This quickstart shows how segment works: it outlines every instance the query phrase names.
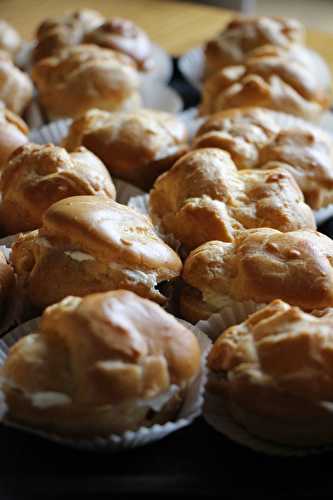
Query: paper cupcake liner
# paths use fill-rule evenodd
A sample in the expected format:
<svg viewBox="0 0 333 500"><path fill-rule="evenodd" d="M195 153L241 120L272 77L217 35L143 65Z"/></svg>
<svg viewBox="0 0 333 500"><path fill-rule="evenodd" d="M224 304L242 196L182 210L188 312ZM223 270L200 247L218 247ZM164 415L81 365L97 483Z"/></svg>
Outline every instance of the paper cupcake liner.
<svg viewBox="0 0 333 500"><path fill-rule="evenodd" d="M236 325L244 321L250 315L268 304L260 303L259 304L252 301L239 302L230 299L229 304L221 309L218 313L212 314L208 320L200 320L195 326L200 330L205 333L208 337L214 341L218 338L218 336L231 326Z"/></svg>
<svg viewBox="0 0 333 500"><path fill-rule="evenodd" d="M257 437L252 434L232 417L224 404L223 396L206 391L203 415L208 424L214 428L217 432L221 433L232 440L240 444L256 451L271 455L284 456L302 456L325 451L324 447L316 448L302 448L276 444ZM249 315L265 306L267 304L257 304L251 301L241 303L234 301L228 306L224 308L218 313L213 315L206 321L199 321L195 326L201 331L214 341L230 326L243 322Z"/></svg>
<svg viewBox="0 0 333 500"><path fill-rule="evenodd" d="M187 127L189 135L190 140L192 141L197 132L201 126L205 121L204 117L199 116L197 107L192 107L180 113L179 114L180 118L184 121Z"/></svg>
<svg viewBox="0 0 333 500"><path fill-rule="evenodd" d="M70 119L60 119L62 120L57 120L50 123L42 126L31 131L28 136L30 141L37 144L46 144L51 143L56 145L60 145L63 139L67 136L72 120Z"/></svg>
<svg viewBox="0 0 333 500"><path fill-rule="evenodd" d="M224 406L222 396L213 394L206 390L203 415L206 422L218 432L224 435L233 441L249 448L255 451L270 455L279 456L289 456L300 457L332 451L332 446L328 446L301 448L284 445L281 445L264 440L251 434L232 417Z"/></svg>
<svg viewBox="0 0 333 500"><path fill-rule="evenodd" d="M142 194L144 195L135 196L130 198L127 204L129 207L136 210L142 214L150 218L149 209L149 194ZM172 234L168 233L168 235L161 230L160 226L155 224L154 226L157 233L160 238L172 248L177 252L179 252L181 248L181 242L175 238Z"/></svg>
<svg viewBox="0 0 333 500"><path fill-rule="evenodd" d="M317 226L321 225L322 224L333 216L333 204L331 204L327 206L313 212Z"/></svg>
<svg viewBox="0 0 333 500"><path fill-rule="evenodd" d="M77 439L65 437L55 433L34 429L26 425L15 423L6 418L6 407L4 399L4 395L0 392L0 415L3 425L21 430L36 435L53 442L81 450L104 452L115 452L145 445L161 439L171 433L191 424L194 419L201 414L202 410L204 395L204 390L207 378L206 360L211 343L207 336L195 327L185 322L180 321L194 333L200 345L201 353L201 367L200 372L187 390L182 407L179 413L177 420L168 422L162 425L155 425L151 427L143 427L136 431L128 431L120 435L113 434L106 438L104 437L88 439ZM39 322L39 317L22 325L5 335L4 339L0 339L0 367L4 364L10 347L14 344L22 337L36 330Z"/></svg>

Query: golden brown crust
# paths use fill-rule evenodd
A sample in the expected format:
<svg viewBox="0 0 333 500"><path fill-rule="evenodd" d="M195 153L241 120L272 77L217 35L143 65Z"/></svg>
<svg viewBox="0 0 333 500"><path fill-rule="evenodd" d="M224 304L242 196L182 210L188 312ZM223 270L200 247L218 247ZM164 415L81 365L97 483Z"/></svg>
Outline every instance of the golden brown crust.
<svg viewBox="0 0 333 500"><path fill-rule="evenodd" d="M319 318L306 313L279 300L277 300L253 314L241 324L227 329L216 341L208 357L208 363L211 370L222 377L217 386L226 397L227 406L233 417L252 432L267 439L293 445L310 445L323 444L328 438L332 441L332 419L333 373L332 369L333 351L332 333L333 323L332 316L324 315Z"/></svg>
<svg viewBox="0 0 333 500"><path fill-rule="evenodd" d="M15 284L15 278L13 268L8 264L6 259L2 251L0 251L0 317L2 321L6 315L8 303L14 292Z"/></svg>
<svg viewBox="0 0 333 500"><path fill-rule="evenodd" d="M0 205L0 227L3 234L13 234L41 227L43 215L52 204L61 199L78 195L101 195L115 200L116 195L115 188L107 170L101 161L92 153L82 147L76 149L69 155L65 149L50 144L46 145L39 145L29 143L16 150L7 163L3 164L0 186L2 197Z"/></svg>
<svg viewBox="0 0 333 500"><path fill-rule="evenodd" d="M95 29L87 33L83 39L83 43L94 44L120 52L124 53L133 59L139 70L144 71L151 69L153 62L151 58L152 50L152 44L146 33L130 20L117 17L114 17L100 25Z"/></svg>
<svg viewBox="0 0 333 500"><path fill-rule="evenodd" d="M0 21L0 50L4 50L13 57L15 56L21 47L22 41L21 37L15 29L9 23L2 19Z"/></svg>
<svg viewBox="0 0 333 500"><path fill-rule="evenodd" d="M0 50L0 101L10 110L20 115L21 115L27 106L31 101L33 93L33 85L29 75L25 73L15 66L7 52Z"/></svg>
<svg viewBox="0 0 333 500"><path fill-rule="evenodd" d="M71 117L76 117L88 110L95 107L111 111L120 110L130 110L137 109L140 104L140 97L138 93L140 79L134 64L130 58L121 53L91 45L80 45L62 49L55 56L43 59L32 68L32 76L38 89L40 102L45 108L49 116L54 117L66 116Z"/></svg>
<svg viewBox="0 0 333 500"><path fill-rule="evenodd" d="M29 130L25 122L16 114L0 106L0 166L7 161L11 154L19 147L28 142L27 134Z"/></svg>
<svg viewBox="0 0 333 500"><path fill-rule="evenodd" d="M207 42L205 49L205 76L207 77L224 67L243 63L245 59L249 57L252 51L261 47L268 45L287 48L295 44L304 44L304 28L296 19L288 19L280 17L250 16L243 17L239 16L230 21L220 33L213 39Z"/></svg>
<svg viewBox="0 0 333 500"><path fill-rule="evenodd" d="M70 151L80 145L84 145L101 159L113 175L137 185L145 189L149 188L158 176L172 166L174 162L188 150L187 140L188 136L185 124L177 117L169 113L144 109L129 113L115 112L111 113L93 108L74 121L67 137L64 141L64 146Z"/></svg>
<svg viewBox="0 0 333 500"><path fill-rule="evenodd" d="M215 148L205 148L190 152L179 160L168 172L158 178L150 194L150 213L153 221L161 227L164 233L173 235L190 250L207 241L214 240L233 241L235 231L261 227L271 227L284 232L300 229L315 229L316 227L312 211L304 202L303 196L291 174L282 168L267 170L238 170L227 152Z"/></svg>
<svg viewBox="0 0 333 500"><path fill-rule="evenodd" d="M56 55L61 49L81 43L86 33L96 28L104 22L104 18L99 12L89 9L80 9L64 16L55 18L46 19L38 26L36 34L37 43L33 51L33 60L36 62L44 58Z"/></svg>
<svg viewBox="0 0 333 500"><path fill-rule="evenodd" d="M262 228L240 232L233 243L214 241L208 242L191 252L184 265L183 278L186 283L202 292L202 299L209 305L216 307L228 298L241 302L251 300L257 303L266 303L278 298L307 310L333 306L333 241L319 232L303 230L284 233L268 228Z"/></svg>
<svg viewBox="0 0 333 500"><path fill-rule="evenodd" d="M331 137L322 130L300 121L289 125L287 116L264 108L249 107L225 111L214 114L203 124L197 133L194 142L194 148L217 147L229 152L238 169L259 168L267 169L282 166L290 172L296 180L304 195L306 202L314 209L318 209L333 202L333 142Z"/></svg>
<svg viewBox="0 0 333 500"><path fill-rule="evenodd" d="M147 421L150 400L164 394L173 384L182 392L198 373L200 365L200 351L198 343L194 335L160 307L127 291L119 290L102 294L91 295L83 299L68 297L61 302L47 309L43 314L38 331L18 341L11 350L2 371L4 392L9 403L9 411L12 418L49 428L75 433L85 432L92 433L119 432L138 427ZM53 401L49 397L49 407L38 406L42 393L53 393ZM118 408L123 408L124 422L119 422ZM56 404L56 394L63 396L66 402ZM105 413L103 419L98 417L98 410ZM81 415L83 421L72 417Z"/></svg>
<svg viewBox="0 0 333 500"><path fill-rule="evenodd" d="M259 49L241 65L227 67L212 75L206 82L203 89L203 98L200 110L201 115L208 115L226 109L248 106L259 106L288 113L312 120L318 119L324 110L330 106L331 100L330 89L327 89L313 69L313 65L308 62L303 47L298 47L290 51L276 47L270 46Z"/></svg>
<svg viewBox="0 0 333 500"><path fill-rule="evenodd" d="M69 294L82 296L96 292L124 288L132 290L142 296L161 302L165 302L165 297L155 288L160 282L176 278L181 272L182 265L178 255L157 236L151 223L146 217L131 209L103 197L79 196L59 201L51 206L44 216L43 225L40 230L23 236L13 245L12 262L29 298L34 305L41 307L54 303Z"/></svg>

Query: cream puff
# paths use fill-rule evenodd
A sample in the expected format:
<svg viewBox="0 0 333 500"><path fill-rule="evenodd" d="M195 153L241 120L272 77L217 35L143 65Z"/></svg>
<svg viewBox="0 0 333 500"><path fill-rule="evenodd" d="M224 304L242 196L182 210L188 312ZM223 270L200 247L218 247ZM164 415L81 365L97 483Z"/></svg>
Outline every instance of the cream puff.
<svg viewBox="0 0 333 500"><path fill-rule="evenodd" d="M128 291L118 290L80 298L71 296L46 309L36 330L19 340L10 350L1 372L1 388L8 410L6 417L10 420L44 430L72 436L104 436L159 424L175 419L182 405L187 389L200 371L200 348L195 335L159 306Z"/></svg>
<svg viewBox="0 0 333 500"><path fill-rule="evenodd" d="M91 293L113 290L123 288L133 291L142 296L163 304L167 301L161 290L158 286L179 276L182 268L182 264L177 254L157 236L149 219L138 212L102 196L77 196L64 199L52 205L44 215L41 229L20 236L12 248L12 262L20 284L28 299L35 306L41 309L69 295L85 296Z"/></svg>
<svg viewBox="0 0 333 500"><path fill-rule="evenodd" d="M27 231L39 228L42 224L43 215L50 206L57 201L71 196L82 195L100 195L115 200L116 192L113 183L107 170L101 161L92 153L83 147L77 148L71 154L62 148L52 144L42 145L28 143L17 149L12 155L9 160L2 165L0 184L1 199L0 204L0 231L4 234L13 234L23 231Z"/></svg>

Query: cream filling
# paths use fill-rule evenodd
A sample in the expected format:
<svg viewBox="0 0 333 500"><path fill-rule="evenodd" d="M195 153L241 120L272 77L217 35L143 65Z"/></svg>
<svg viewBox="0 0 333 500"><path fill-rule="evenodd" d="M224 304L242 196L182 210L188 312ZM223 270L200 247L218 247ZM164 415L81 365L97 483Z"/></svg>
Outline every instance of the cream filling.
<svg viewBox="0 0 333 500"><path fill-rule="evenodd" d="M154 288L158 285L157 276L156 272L146 272L139 270L125 268L124 266L115 262L109 264L110 270L118 271L123 273L131 281L135 283L141 283L149 288Z"/></svg>
<svg viewBox="0 0 333 500"><path fill-rule="evenodd" d="M38 409L43 410L54 407L58 407L76 404L70 396L64 393L53 391L43 391L32 393L26 391L10 380L5 378L0 379L1 395L5 384L6 385L15 390L20 392L31 402L32 406ZM156 412L160 411L180 390L179 386L173 384L166 390L152 398L144 399L135 399L112 405L112 403L106 403L101 406L108 406L108 405L116 407L126 406L129 404L135 404L137 407L151 409ZM94 406L98 408L99 404Z"/></svg>
<svg viewBox="0 0 333 500"><path fill-rule="evenodd" d="M92 261L96 260L94 257L87 253L86 253L79 251L64 251L65 255L69 256L72 260L79 262L88 261Z"/></svg>
<svg viewBox="0 0 333 500"><path fill-rule="evenodd" d="M59 406L63 406L72 402L71 398L68 395L61 393L50 391L43 392L39 392L34 394L29 394L29 398L33 406L40 409L46 409L50 407Z"/></svg>
<svg viewBox="0 0 333 500"><path fill-rule="evenodd" d="M209 308L219 310L233 305L235 301L234 299L227 295L221 295L217 293L210 290L204 290L203 292L202 290L202 295L204 302L206 302L209 307Z"/></svg>
<svg viewBox="0 0 333 500"><path fill-rule="evenodd" d="M116 262L112 262L108 264L109 269L120 272L124 274L128 280L134 283L140 283L149 288L154 288L158 286L157 276L157 272L146 272L139 270L133 269L129 269L120 264ZM77 250L69 250L64 252L64 254L69 257L73 260L77 262L93 261L97 260L95 257L87 253ZM53 246L46 237L38 237L38 243L42 246L51 248Z"/></svg>

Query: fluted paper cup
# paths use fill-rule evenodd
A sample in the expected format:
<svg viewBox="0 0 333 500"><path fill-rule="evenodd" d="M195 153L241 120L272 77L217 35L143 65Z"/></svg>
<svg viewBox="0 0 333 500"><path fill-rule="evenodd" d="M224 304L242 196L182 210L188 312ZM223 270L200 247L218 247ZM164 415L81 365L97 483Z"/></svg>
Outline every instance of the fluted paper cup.
<svg viewBox="0 0 333 500"><path fill-rule="evenodd" d="M223 395L214 393L207 390L205 391L204 416L206 422L218 432L224 435L233 441L259 452L271 455L284 456L302 456L325 451L326 447L314 448L302 448L276 444L265 440L253 435L233 418L229 413ZM219 313L212 315L207 321L199 321L195 326L201 331L214 341L229 327L241 323L251 314L265 306L267 304L257 304L251 301L240 303L235 301L231 301L229 306L225 307Z"/></svg>
<svg viewBox="0 0 333 500"><path fill-rule="evenodd" d="M328 451L332 451L332 446L311 447L303 448L294 447L285 445L281 445L264 440L251 434L235 420L228 412L222 396L206 391L205 396L204 411L203 415L206 422L218 432L222 434L237 443L253 450L259 452L269 455L280 456L287 456L302 457L308 455L322 453Z"/></svg>
<svg viewBox="0 0 333 500"><path fill-rule="evenodd" d="M21 430L36 435L53 442L81 450L104 452L116 452L145 445L164 438L165 436L191 424L194 419L201 414L202 410L204 395L204 390L207 378L206 360L211 344L207 336L195 327L187 323L180 320L184 325L192 331L198 340L201 351L201 366L199 374L191 383L186 392L183 404L176 419L168 422L162 425L154 425L151 427L143 427L136 431L128 431L120 435L112 434L108 437L99 437L87 439L65 437L56 433L35 429L26 425L16 423L10 420L7 416L7 411L4 394L0 391L0 417L3 425ZM0 367L4 364L8 354L9 348L13 345L22 337L33 332L38 328L39 318L26 322L4 336L0 341Z"/></svg>
<svg viewBox="0 0 333 500"><path fill-rule="evenodd" d="M229 299L228 304L217 313L212 314L208 320L200 320L195 326L206 334L211 340L215 341L221 333L231 326L239 324L245 320L253 313L265 306L266 304L255 303L254 301L250 301L240 302Z"/></svg>

